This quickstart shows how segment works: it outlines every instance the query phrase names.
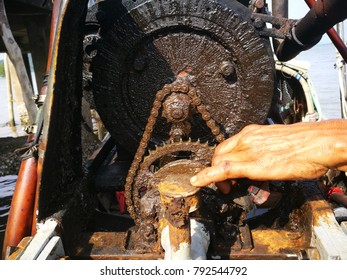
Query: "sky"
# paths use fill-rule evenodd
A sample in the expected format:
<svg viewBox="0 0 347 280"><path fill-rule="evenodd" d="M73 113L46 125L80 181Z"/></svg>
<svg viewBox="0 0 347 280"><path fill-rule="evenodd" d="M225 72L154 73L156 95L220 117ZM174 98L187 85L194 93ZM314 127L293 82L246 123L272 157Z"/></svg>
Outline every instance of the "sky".
<svg viewBox="0 0 347 280"><path fill-rule="evenodd" d="M294 19L299 19L303 17L309 10L308 6L304 0L288 0L288 10L289 8L288 14L289 18ZM320 44L326 44L331 42L328 36L324 35L320 42ZM347 39L347 19L344 23L344 36L345 42ZM268 6L271 12L272 0L267 0L266 3L268 3Z"/></svg>

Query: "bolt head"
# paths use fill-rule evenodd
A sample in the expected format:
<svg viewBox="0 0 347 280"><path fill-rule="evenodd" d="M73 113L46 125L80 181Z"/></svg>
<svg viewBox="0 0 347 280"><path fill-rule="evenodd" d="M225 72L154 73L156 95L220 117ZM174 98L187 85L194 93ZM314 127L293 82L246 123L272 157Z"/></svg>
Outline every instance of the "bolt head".
<svg viewBox="0 0 347 280"><path fill-rule="evenodd" d="M230 61L223 61L220 66L220 73L225 77L229 76L235 72L235 69L233 65Z"/></svg>

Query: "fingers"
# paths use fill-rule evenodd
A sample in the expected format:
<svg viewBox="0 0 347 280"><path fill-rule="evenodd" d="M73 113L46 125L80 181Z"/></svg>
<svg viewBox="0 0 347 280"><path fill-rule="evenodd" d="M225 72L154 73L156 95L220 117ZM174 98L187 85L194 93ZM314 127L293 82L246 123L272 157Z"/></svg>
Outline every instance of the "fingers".
<svg viewBox="0 0 347 280"><path fill-rule="evenodd" d="M255 160L254 155L254 153L250 153L246 151L239 151L237 152L232 152L219 155L214 155L212 159L211 165L213 166L223 164L223 162L234 162L232 163L241 162L250 162L254 160Z"/></svg>
<svg viewBox="0 0 347 280"><path fill-rule="evenodd" d="M214 156L222 155L228 153L234 149L236 147L240 137L242 137L238 134L234 136L229 138L221 143L216 147L214 152Z"/></svg>
<svg viewBox="0 0 347 280"><path fill-rule="evenodd" d="M219 164L211 167L209 167L204 169L197 174L191 178L191 184L194 186L206 186L212 183L225 181L226 180L232 178L234 179L248 177L243 175L246 173L244 171L249 169L248 165L246 165L242 162L236 162L224 161ZM224 184L223 188L227 191L227 189Z"/></svg>
<svg viewBox="0 0 347 280"><path fill-rule="evenodd" d="M252 124L243 128L240 132L224 141L217 146L215 150L214 155L219 156L217 155L222 155L226 153L228 153L236 148L240 139L240 138L244 137L244 135L252 131L258 130L260 128L264 129L265 128L268 126L263 126Z"/></svg>
<svg viewBox="0 0 347 280"><path fill-rule="evenodd" d="M259 141L262 141L268 134L267 130L270 128L272 129L273 126L264 126L252 124L243 128L240 132L221 143L217 146L215 150L214 155L215 156L223 155L231 152L240 146L240 139L244 141L251 142L255 139Z"/></svg>

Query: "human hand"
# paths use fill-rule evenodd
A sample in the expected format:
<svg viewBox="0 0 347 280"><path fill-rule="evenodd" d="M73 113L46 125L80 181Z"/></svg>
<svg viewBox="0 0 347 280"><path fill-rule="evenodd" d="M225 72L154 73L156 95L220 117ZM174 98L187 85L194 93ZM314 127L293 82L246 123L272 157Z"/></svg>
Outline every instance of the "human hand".
<svg viewBox="0 0 347 280"><path fill-rule="evenodd" d="M291 125L250 125L246 127L239 133L223 142L216 147L211 166L203 170L190 179L193 186L205 186L212 183L221 182L216 185L226 192L228 187L227 179L247 178L258 181L275 180L290 180L313 179L317 178L323 175L331 168L336 168L343 171L347 171L347 120L332 120L315 123L299 123Z"/></svg>

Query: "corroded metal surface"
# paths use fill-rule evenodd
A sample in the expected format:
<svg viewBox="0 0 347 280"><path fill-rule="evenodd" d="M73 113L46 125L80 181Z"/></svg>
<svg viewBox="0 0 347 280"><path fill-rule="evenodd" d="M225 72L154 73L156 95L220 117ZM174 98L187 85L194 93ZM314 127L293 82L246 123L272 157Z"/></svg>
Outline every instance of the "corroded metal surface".
<svg viewBox="0 0 347 280"><path fill-rule="evenodd" d="M143 192L143 187L147 188L151 188L150 180L155 173L150 171L151 165L161 158L174 153L187 151L192 153L191 158L203 163L207 165L209 162L213 152L213 148L206 144L202 144L198 142L193 142L187 141L174 143L176 142L159 147L155 150L150 152L149 156L145 157L136 176L133 177L134 183L131 182L126 190L128 210L132 213L133 217L138 224L140 222L140 218L139 211L140 211L139 202L141 195L141 189ZM130 171L127 180L131 174ZM133 206L134 208L128 208Z"/></svg>
<svg viewBox="0 0 347 280"><path fill-rule="evenodd" d="M272 55L268 51L268 42L259 37L250 20L250 10L235 1L208 1L204 0L182 1L120 1L111 5L108 1L99 4L96 17L100 26L100 43L96 49L97 53L92 62L93 82L93 92L96 106L107 128L119 144L134 153L139 143L158 90L173 81L181 71L188 69L195 78L193 82L200 93L201 102L208 110L222 131L228 136L233 134L249 123L262 123L267 115L274 87L274 72ZM196 139L214 140L200 113L193 112L191 119L191 138ZM158 144L167 137L170 127L163 118L159 117L149 143ZM226 75L219 72L227 63L235 70Z"/></svg>
<svg viewBox="0 0 347 280"><path fill-rule="evenodd" d="M155 126L158 125L158 121L159 111L165 98L177 94L185 94L185 99L190 100L190 107L195 108L197 112L201 115L207 126L218 142L224 141L224 136L211 114L202 103L197 91L196 88L189 84L189 79L194 77L190 75L184 75L184 77L178 77L176 81L170 84L165 85L162 90L158 91L142 137L127 176L125 188L126 192L126 202L128 206L128 210L137 224L140 222L138 215L139 209L138 201L139 201L139 188L133 187L134 181L139 170L140 169L147 171L148 166L145 165L145 161L141 163L148 147ZM206 145L204 146L197 142L197 145L188 141L180 146L176 144L173 145L174 148L168 146L164 149L161 149L162 157L174 152L185 151L190 151L201 157L202 153L200 149L209 150ZM212 152L207 152L205 155L205 162L208 163ZM168 120L172 117L166 108L164 112ZM140 177L142 181L147 181L142 177ZM153 154L148 156L153 159ZM171 130L173 134L176 130ZM172 140L176 140L174 136ZM143 182L140 183L143 187Z"/></svg>
<svg viewBox="0 0 347 280"><path fill-rule="evenodd" d="M160 195L163 214L163 218L167 220L169 231L170 249L173 258L185 258L190 259L191 234L189 212L196 210L199 203L198 195L197 194L199 190L191 185L190 186L189 178L195 173L189 173L193 169L188 169L177 171L178 166L176 165L171 167L172 172L168 171L168 175L159 182L158 188Z"/></svg>
<svg viewBox="0 0 347 280"><path fill-rule="evenodd" d="M157 259L161 259L164 257L159 253L139 253L135 251L130 250L126 250L125 246L128 238L127 233L103 232L95 232L93 233L85 233L79 236L78 240L75 246L71 252L71 259L78 259L117 259L121 260L132 259L143 259L141 260L150 259L150 260Z"/></svg>
<svg viewBox="0 0 347 280"><path fill-rule="evenodd" d="M65 242L70 258L118 259L149 259L164 258L160 240L162 231L169 225L176 233L171 240L175 251L180 243L190 243L188 220L192 218L202 224L211 237L208 258L236 259L299 259L306 255L317 257L316 252L311 253L312 228L325 217L327 210L311 192L307 202L300 201L294 191L289 197L283 196L280 206L258 216L252 212L254 206L247 195L247 181L236 182L236 189L229 195L220 194L214 184L198 190L189 186L189 177L210 164L214 145L237 132L249 123L263 123L267 115L274 89L274 69L268 41L259 36L264 33L266 17L252 17L249 10L235 1L182 0L164 1L159 0L117 1L105 0L95 5L88 19L93 21L84 38L85 66L84 70L85 80L84 89L93 94L96 108L117 146L127 150L129 158L133 158L126 180L125 189L127 210L137 225L122 225L110 232L83 233L80 224L89 209L83 186L88 186L87 182L76 182L81 171L79 163L71 167L72 159L80 161L79 145L72 145L76 150L64 151L65 157L51 166L47 174L60 180L44 179L42 196L49 198L40 205L42 218L55 213L72 195L76 194L63 212L58 213L63 222ZM71 105L74 110L63 112L63 118L74 133L68 143L75 143L79 139L78 126L71 126L81 119L76 115L71 121L68 117L79 108L79 103L72 96L55 96L54 101L64 101ZM50 129L62 135L53 147L48 141L45 160L49 160L65 147L66 131L57 123L52 123ZM253 1L255 10L263 9L263 1ZM52 111L52 117L62 113L57 109ZM65 72L58 63L59 77ZM118 215L113 221L121 223ZM62 171L66 171L63 176L58 176Z"/></svg>
<svg viewBox="0 0 347 280"><path fill-rule="evenodd" d="M235 259L304 259L308 257L316 259L321 258L315 248L311 246L311 236L312 228L315 224L318 218L331 213L331 210L325 201L313 200L305 202L290 218L292 223L298 224L297 228L284 227L280 229L270 228L259 228L250 230L249 227L239 226L241 239L239 245L230 246L230 243L219 236L212 239L211 247L208 253L208 258ZM155 250L148 252L129 249L128 243L133 232L129 231L125 233L100 232L85 234L78 238L79 242L71 255L72 258L113 259L163 259L163 252L159 250ZM140 244L144 240L138 240ZM84 245L89 243L89 246Z"/></svg>
<svg viewBox="0 0 347 280"><path fill-rule="evenodd" d="M191 195L198 191L198 189L189 185L189 179L192 175L201 170L204 166L201 162L185 159L181 159L166 164L156 172L150 173L147 168L141 170L141 180L137 183L137 187L143 191L136 202L138 217L138 227L134 229L131 237L130 248L134 248L138 251L143 251L148 252L160 250L160 234L164 227L168 225L167 219L161 219L165 214L163 208L163 199L160 199L160 185L167 180L172 181L170 178L179 178L181 188L178 189L175 187L178 181L175 180L176 184L169 185L174 188L161 190L164 194L171 202L175 201L180 206L182 195L186 196L185 200L191 207L189 211L196 210L200 201L198 195ZM168 147L182 148L182 143L168 145ZM165 213L178 213L169 207L171 210ZM151 160L156 158L154 153ZM144 158L149 161L150 157ZM187 191L186 186L190 186ZM186 188L184 192L182 188ZM171 203L167 205L175 205Z"/></svg>

